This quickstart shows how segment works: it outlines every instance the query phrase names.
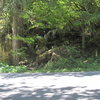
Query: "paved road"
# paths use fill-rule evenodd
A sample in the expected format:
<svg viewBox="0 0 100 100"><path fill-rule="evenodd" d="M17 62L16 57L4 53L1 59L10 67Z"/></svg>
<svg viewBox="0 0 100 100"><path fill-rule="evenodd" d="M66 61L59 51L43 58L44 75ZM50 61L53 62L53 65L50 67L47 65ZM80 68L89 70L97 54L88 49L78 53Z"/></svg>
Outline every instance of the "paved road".
<svg viewBox="0 0 100 100"><path fill-rule="evenodd" d="M11 74L13 73L7 74L0 74L0 100L100 100L100 72L80 72L76 73L41 73L27 74L29 73L23 74Z"/></svg>

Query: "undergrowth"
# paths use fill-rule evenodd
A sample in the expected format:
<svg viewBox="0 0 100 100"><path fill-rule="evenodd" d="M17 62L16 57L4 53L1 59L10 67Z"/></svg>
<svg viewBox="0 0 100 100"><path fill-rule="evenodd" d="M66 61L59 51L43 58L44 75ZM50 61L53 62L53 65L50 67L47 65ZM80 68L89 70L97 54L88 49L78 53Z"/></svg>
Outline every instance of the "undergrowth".
<svg viewBox="0 0 100 100"><path fill-rule="evenodd" d="M25 65L15 66L11 66L6 64L0 63L0 73L16 73L31 72L29 73L38 72L75 72L90 71L100 71L100 57L96 58L86 58L88 59L84 58L80 58L76 59L72 57L68 57L70 58L60 58L59 60L55 61L50 61L46 64L40 68L33 68L32 70L28 70L28 67L24 66Z"/></svg>
<svg viewBox="0 0 100 100"><path fill-rule="evenodd" d="M70 58L61 58L57 61L54 62L50 61L44 66L41 68L34 69L32 72L73 72L88 71L100 71L100 58L94 59L95 58L90 58L84 59L86 58L80 58L76 59L72 57L68 57Z"/></svg>
<svg viewBox="0 0 100 100"><path fill-rule="evenodd" d="M28 68L27 67L22 65L23 66L11 66L6 64L0 63L0 73L20 73L28 71Z"/></svg>

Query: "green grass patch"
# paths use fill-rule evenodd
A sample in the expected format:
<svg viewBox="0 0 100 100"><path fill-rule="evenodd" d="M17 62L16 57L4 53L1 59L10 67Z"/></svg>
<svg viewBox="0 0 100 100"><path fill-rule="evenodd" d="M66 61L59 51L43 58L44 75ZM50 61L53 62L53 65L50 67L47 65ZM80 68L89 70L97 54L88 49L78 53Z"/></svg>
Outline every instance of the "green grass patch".
<svg viewBox="0 0 100 100"><path fill-rule="evenodd" d="M18 73L27 72L28 70L29 69L25 66L11 66L6 64L0 63L0 73Z"/></svg>

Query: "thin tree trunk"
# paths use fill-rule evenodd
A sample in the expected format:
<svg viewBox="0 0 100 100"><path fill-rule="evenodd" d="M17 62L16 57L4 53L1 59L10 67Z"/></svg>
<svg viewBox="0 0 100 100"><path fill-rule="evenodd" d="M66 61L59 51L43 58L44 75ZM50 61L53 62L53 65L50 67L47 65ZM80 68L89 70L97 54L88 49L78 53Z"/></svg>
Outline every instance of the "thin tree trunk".
<svg viewBox="0 0 100 100"><path fill-rule="evenodd" d="M12 37L17 38L15 37L23 33L23 25L22 20L19 16L19 15L21 11L21 10L18 6L17 8L17 4L16 3L15 10L17 10L13 12L12 21ZM12 59L13 64L17 65L19 61L19 56L17 54L17 50L20 49L21 45L20 43L22 42L18 41L20 40L14 39L12 41L12 48L15 53L13 56L13 61Z"/></svg>
<svg viewBox="0 0 100 100"><path fill-rule="evenodd" d="M15 38L18 34L18 28L16 28L20 26L18 26L17 17L15 16L13 16L12 22L13 20L12 25L12 36ZM12 48L14 52L18 51L16 50L19 49L19 41L15 39L13 39L12 42ZM18 64L19 60L18 56L15 52L13 55L13 64L16 64L14 65Z"/></svg>
<svg viewBox="0 0 100 100"><path fill-rule="evenodd" d="M85 46L85 33L83 31L82 36L82 48L84 52Z"/></svg>
<svg viewBox="0 0 100 100"><path fill-rule="evenodd" d="M88 29L84 27L83 29L82 27L82 35L81 33L82 37L82 49L84 55L85 52L85 37L87 30Z"/></svg>

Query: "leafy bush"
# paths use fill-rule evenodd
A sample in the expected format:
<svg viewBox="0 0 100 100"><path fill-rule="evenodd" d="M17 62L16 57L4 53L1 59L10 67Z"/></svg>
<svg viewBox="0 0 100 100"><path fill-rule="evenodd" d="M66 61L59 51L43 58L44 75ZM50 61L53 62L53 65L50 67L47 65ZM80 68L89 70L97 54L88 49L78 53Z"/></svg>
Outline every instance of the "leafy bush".
<svg viewBox="0 0 100 100"><path fill-rule="evenodd" d="M11 73L9 72L14 73L19 73L28 71L27 67L25 66L12 66L5 64L0 63L0 73Z"/></svg>

